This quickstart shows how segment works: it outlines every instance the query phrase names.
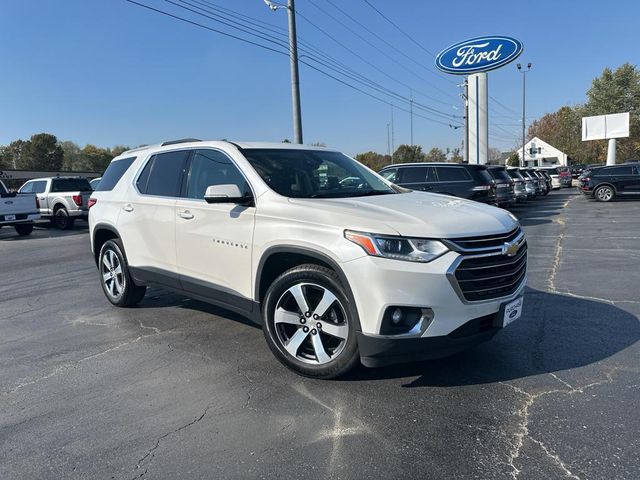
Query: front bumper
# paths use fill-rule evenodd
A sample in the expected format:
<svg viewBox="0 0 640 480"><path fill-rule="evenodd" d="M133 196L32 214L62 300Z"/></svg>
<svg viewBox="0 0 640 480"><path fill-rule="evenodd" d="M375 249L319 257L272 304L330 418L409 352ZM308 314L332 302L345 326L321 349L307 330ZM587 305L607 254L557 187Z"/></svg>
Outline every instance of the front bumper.
<svg viewBox="0 0 640 480"><path fill-rule="evenodd" d="M401 339L395 338L371 336L366 334L358 333L358 345L362 364L368 367L379 367L387 365L440 358L452 355L470 348L491 339L495 334L501 330L497 325L499 313L470 320L446 336L410 338Z"/></svg>

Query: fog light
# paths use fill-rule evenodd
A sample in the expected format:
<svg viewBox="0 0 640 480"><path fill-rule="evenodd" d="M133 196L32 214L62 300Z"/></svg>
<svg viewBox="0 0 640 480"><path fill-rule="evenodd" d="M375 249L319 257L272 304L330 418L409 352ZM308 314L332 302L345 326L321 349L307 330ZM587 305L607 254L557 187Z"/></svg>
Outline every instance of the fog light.
<svg viewBox="0 0 640 480"><path fill-rule="evenodd" d="M401 335L420 336L426 329L433 320L434 316L433 309L426 307L414 307L392 306L387 308L383 317L380 332L381 335Z"/></svg>
<svg viewBox="0 0 640 480"><path fill-rule="evenodd" d="M397 308L393 311L392 316L392 322L397 325L398 324L400 323L403 318L402 310L399 308Z"/></svg>

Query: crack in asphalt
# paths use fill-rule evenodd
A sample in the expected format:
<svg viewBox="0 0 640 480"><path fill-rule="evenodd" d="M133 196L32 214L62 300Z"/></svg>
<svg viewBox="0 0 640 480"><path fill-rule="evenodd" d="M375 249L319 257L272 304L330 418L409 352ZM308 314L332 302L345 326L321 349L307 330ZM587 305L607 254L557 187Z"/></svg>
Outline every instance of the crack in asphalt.
<svg viewBox="0 0 640 480"><path fill-rule="evenodd" d="M144 328L148 328L157 330L157 333L144 335L140 335L134 339L120 343L103 351L89 355L78 360L58 366L51 371L43 375L38 376L34 378L27 378L19 380L17 384L12 388L1 393L1 396L8 396L27 386L35 384L52 377L64 371L75 368L82 363L87 361L104 355L117 350L128 345L135 343L143 339L165 333L171 333L177 329L173 329L162 331L154 327L150 327L144 326L140 321L140 325Z"/></svg>
<svg viewBox="0 0 640 480"><path fill-rule="evenodd" d="M524 440L527 439L540 446L546 456L552 460L563 472L566 477L580 480L578 476L572 472L564 461L540 440L532 437L529 432L529 428L530 409L538 399L546 395L555 394L567 395L582 394L588 389L613 382L613 377L615 372L625 370L617 366L613 366L609 371L605 373L605 378L576 388L553 373L548 374L564 386L567 389L553 389L534 394L530 393L515 385L505 382L497 382L511 389L525 398L524 405L514 413L522 419L519 425L519 428L515 435L515 439L509 452L507 463L511 469L511 475L514 480L517 479L521 471L515 464L520 455L524 446Z"/></svg>

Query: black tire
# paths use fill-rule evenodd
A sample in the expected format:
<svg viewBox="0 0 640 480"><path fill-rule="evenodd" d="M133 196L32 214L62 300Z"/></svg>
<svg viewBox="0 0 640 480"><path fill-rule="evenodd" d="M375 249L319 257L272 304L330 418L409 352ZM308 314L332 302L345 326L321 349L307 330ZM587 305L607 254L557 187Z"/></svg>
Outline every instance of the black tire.
<svg viewBox="0 0 640 480"><path fill-rule="evenodd" d="M594 191L594 198L600 202L610 202L615 197L615 193L614 188L608 185L604 185L599 187Z"/></svg>
<svg viewBox="0 0 640 480"><path fill-rule="evenodd" d="M33 224L19 224L14 226L14 227L16 231L19 236L28 236L32 233L34 226Z"/></svg>
<svg viewBox="0 0 640 480"><path fill-rule="evenodd" d="M52 218L52 221L56 227L62 230L68 230L74 227L75 220L69 216L67 209L63 206L59 206L54 210L54 214Z"/></svg>
<svg viewBox="0 0 640 480"><path fill-rule="evenodd" d="M120 307L130 307L135 305L142 300L146 292L146 286L139 286L134 283L129 272L126 258L122 244L118 239L113 239L105 242L100 251L98 258L98 270L100 282L104 293L108 300L114 305ZM109 279L104 277L109 275Z"/></svg>
<svg viewBox="0 0 640 480"><path fill-rule="evenodd" d="M341 376L359 363L359 355L356 334L357 313L336 273L328 268L312 264L305 264L293 268L280 275L267 290L262 306L263 330L267 343L275 356L282 364L299 374L310 377L328 379ZM332 294L334 299L320 316L314 319L313 313L320 305L320 299L324 297L326 291ZM309 308L308 312L302 312L297 301L290 292L299 286ZM303 338L294 351L295 355L286 350L284 338L288 336L290 346L294 336ZM291 322L276 321L276 309L282 310L285 302L289 302L285 312Z"/></svg>

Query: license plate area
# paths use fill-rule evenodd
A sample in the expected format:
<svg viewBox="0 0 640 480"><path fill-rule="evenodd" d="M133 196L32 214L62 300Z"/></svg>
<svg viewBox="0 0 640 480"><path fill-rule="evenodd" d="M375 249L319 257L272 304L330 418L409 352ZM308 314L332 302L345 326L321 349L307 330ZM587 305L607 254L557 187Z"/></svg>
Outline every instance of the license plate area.
<svg viewBox="0 0 640 480"><path fill-rule="evenodd" d="M8 215L5 215L4 217L5 221L15 221L16 219L16 215L12 214Z"/></svg>
<svg viewBox="0 0 640 480"><path fill-rule="evenodd" d="M519 297L512 301L507 303L503 304L499 312L496 320L497 326L503 328L520 318L522 314L523 304L523 297Z"/></svg>

